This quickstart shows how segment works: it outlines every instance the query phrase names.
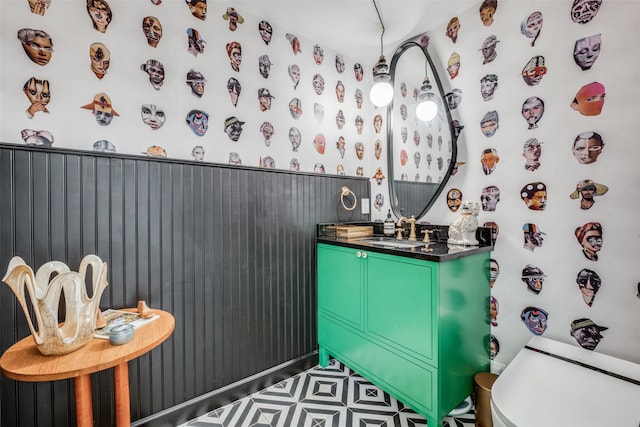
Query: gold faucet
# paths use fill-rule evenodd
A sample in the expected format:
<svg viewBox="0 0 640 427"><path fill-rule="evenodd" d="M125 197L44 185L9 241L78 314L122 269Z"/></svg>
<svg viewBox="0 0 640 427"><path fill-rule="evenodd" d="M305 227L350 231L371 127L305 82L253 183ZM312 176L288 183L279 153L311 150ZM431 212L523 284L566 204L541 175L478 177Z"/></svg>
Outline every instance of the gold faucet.
<svg viewBox="0 0 640 427"><path fill-rule="evenodd" d="M399 218L398 223L397 221L397 226L401 227L405 222L409 222L410 224L410 232L408 240L412 241L416 241L417 240L416 236L416 232L415 225L416 221L415 216L411 215L411 219L404 217ZM398 240L401 240L401 233L398 233Z"/></svg>

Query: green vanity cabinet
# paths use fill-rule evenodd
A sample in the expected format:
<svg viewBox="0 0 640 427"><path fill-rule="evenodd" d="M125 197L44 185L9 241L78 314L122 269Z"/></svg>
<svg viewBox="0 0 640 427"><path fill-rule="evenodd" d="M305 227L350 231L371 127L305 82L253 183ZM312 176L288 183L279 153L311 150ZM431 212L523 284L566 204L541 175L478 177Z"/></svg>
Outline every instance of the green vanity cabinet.
<svg viewBox="0 0 640 427"><path fill-rule="evenodd" d="M475 373L489 370L489 344L490 328L488 308L490 291L488 270L489 252L466 256L447 261L437 262L377 252L366 249L319 243L317 252L318 296L318 335L320 366L327 367L331 355L420 414L426 417L430 426L440 426L442 418L473 392L473 377Z"/></svg>

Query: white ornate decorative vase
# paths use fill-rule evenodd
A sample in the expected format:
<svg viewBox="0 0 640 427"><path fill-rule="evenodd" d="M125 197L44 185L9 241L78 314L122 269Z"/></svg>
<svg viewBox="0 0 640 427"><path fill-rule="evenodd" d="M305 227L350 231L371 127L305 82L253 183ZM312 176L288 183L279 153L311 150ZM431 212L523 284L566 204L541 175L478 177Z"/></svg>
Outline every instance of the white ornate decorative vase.
<svg viewBox="0 0 640 427"><path fill-rule="evenodd" d="M51 261L41 266L34 275L33 270L19 257L12 258L3 280L13 291L21 305L38 349L43 355L61 355L77 350L89 342L93 337L100 299L107 285L107 264L95 255L87 255L82 259L78 272L72 272L63 262ZM89 265L91 269L92 285L93 289L91 299L87 294L85 276ZM63 292L66 311L64 322L60 323L58 319L58 309ZM30 312L30 307L36 319L37 329L34 325Z"/></svg>

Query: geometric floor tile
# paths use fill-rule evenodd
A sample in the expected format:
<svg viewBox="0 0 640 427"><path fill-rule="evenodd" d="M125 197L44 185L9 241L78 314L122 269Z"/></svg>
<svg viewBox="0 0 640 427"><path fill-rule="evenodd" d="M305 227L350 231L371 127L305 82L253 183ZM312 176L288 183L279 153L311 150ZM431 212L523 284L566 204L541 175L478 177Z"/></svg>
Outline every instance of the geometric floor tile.
<svg viewBox="0 0 640 427"><path fill-rule="evenodd" d="M428 424L424 418L341 363L332 359L327 369L317 366L256 393L205 414L180 426L201 427L423 427ZM464 415L455 417L445 417L442 427L474 427L475 421L474 410Z"/></svg>

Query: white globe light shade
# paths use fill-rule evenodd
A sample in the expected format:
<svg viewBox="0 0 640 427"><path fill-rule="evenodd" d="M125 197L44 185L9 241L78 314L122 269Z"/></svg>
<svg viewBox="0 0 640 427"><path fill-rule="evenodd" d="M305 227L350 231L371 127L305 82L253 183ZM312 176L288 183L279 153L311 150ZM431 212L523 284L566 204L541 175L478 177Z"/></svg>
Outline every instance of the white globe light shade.
<svg viewBox="0 0 640 427"><path fill-rule="evenodd" d="M416 115L419 120L424 121L429 121L433 119L437 114L438 109L437 105L434 101L430 100L425 101L421 102L417 105L416 110Z"/></svg>
<svg viewBox="0 0 640 427"><path fill-rule="evenodd" d="M372 87L370 91L370 99L373 104L377 107L381 107L385 106L390 103L393 97L393 88L391 84L387 82L376 82Z"/></svg>

